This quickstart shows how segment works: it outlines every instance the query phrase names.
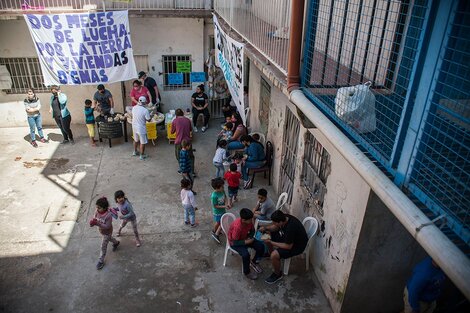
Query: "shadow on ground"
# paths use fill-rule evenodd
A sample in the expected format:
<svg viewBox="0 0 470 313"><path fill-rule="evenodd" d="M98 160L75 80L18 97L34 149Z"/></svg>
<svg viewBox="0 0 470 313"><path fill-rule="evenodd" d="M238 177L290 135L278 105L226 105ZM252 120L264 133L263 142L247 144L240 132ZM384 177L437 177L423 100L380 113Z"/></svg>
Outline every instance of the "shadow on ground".
<svg viewBox="0 0 470 313"><path fill-rule="evenodd" d="M2 163L0 183L0 238L1 245L0 312L263 312L331 312L313 272L305 272L304 260L299 258L292 260L290 274L275 286L265 284L263 280L271 274L269 259L261 263L265 271L257 281L248 281L241 275L241 260L237 255L229 256L226 268L222 266L225 238L220 246L209 238L212 220L209 202L211 188L209 182L215 172L212 161L219 122L213 121L214 126L205 133L195 134L196 166L200 175L195 181L199 206L197 213L198 228L190 229L184 225L179 196L179 177L173 146L168 144L164 131L159 130L156 146L148 145L149 159L144 161L131 157L132 145L121 140L114 140L112 149L104 142L95 148L89 147L84 126L72 125L76 140L76 145L58 145L62 138L56 129L45 129L51 141L34 149L22 134L29 132L27 128L1 129L0 143L5 151L0 157ZM123 189L136 210L139 230L144 243L139 249L135 246L130 225L124 230L119 249L115 253L108 249L105 267L99 272L95 268L100 248L100 237L96 228L90 228L87 223L94 211L94 200L104 195L114 204L112 197L117 189ZM237 214L241 207L251 208L255 205L257 188L266 187L267 181L260 176L256 178L254 189L240 192L240 201L232 211ZM269 186L268 190L273 199L278 197ZM114 220L114 229L119 226Z"/></svg>

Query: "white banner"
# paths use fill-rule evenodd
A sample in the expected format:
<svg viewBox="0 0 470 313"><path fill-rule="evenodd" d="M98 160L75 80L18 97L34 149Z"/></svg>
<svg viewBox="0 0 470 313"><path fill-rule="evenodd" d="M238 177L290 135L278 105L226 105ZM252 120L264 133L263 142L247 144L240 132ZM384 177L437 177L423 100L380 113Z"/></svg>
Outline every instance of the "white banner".
<svg viewBox="0 0 470 313"><path fill-rule="evenodd" d="M244 44L237 42L226 34L221 27L216 16L213 15L214 24L215 30L214 29L215 41L215 55L216 65L222 69L225 79L227 83L234 102L246 126L245 108L243 90L244 86L243 64L244 60Z"/></svg>
<svg viewBox="0 0 470 313"><path fill-rule="evenodd" d="M127 80L138 77L134 61L127 11L109 11L103 12L76 14L51 14L47 15L31 14L25 14L24 16L32 37L40 62L45 85L94 85L102 83L109 83Z"/></svg>

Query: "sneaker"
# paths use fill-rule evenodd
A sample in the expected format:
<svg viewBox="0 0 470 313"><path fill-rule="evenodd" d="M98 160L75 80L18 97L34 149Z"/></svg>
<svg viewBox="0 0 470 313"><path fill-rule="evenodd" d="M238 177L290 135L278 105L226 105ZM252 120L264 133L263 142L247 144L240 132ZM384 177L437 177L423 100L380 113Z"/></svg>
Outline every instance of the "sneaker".
<svg viewBox="0 0 470 313"><path fill-rule="evenodd" d="M216 233L212 231L211 235L214 240L219 244L221 244L220 238L219 237Z"/></svg>
<svg viewBox="0 0 470 313"><path fill-rule="evenodd" d="M141 156L140 154L140 160L144 160L147 159L148 156L146 154L142 154Z"/></svg>
<svg viewBox="0 0 470 313"><path fill-rule="evenodd" d="M252 179L248 179L244 184L244 189L250 189L251 187Z"/></svg>
<svg viewBox="0 0 470 313"><path fill-rule="evenodd" d="M63 144L68 144L69 142L69 140L64 140L60 143Z"/></svg>
<svg viewBox="0 0 470 313"><path fill-rule="evenodd" d="M97 263L96 268L97 270L101 270L104 266L104 262L101 262L101 261Z"/></svg>
<svg viewBox="0 0 470 313"><path fill-rule="evenodd" d="M140 247L141 245L141 241L138 239L136 239L136 247Z"/></svg>
<svg viewBox="0 0 470 313"><path fill-rule="evenodd" d="M138 151L134 151L132 154L132 156L139 156L140 153Z"/></svg>
<svg viewBox="0 0 470 313"><path fill-rule="evenodd" d="M33 147L37 148L38 146L36 142L37 141L32 141L31 144Z"/></svg>
<svg viewBox="0 0 470 313"><path fill-rule="evenodd" d="M263 272L263 271L259 264L256 263L252 261L250 261L250 266L257 274L258 272L258 274Z"/></svg>
<svg viewBox="0 0 470 313"><path fill-rule="evenodd" d="M191 223L190 227L193 228L197 227L199 225L196 223L192 224Z"/></svg>
<svg viewBox="0 0 470 313"><path fill-rule="evenodd" d="M70 140L71 145L74 145L75 143L76 142L72 139L73 140Z"/></svg>
<svg viewBox="0 0 470 313"><path fill-rule="evenodd" d="M185 225L189 225L191 223L189 221L185 221L184 223Z"/></svg>
<svg viewBox="0 0 470 313"><path fill-rule="evenodd" d="M196 134L198 132L198 128L196 127L194 127L193 130Z"/></svg>
<svg viewBox="0 0 470 313"><path fill-rule="evenodd" d="M116 242L118 243L112 245L112 250L113 252L117 250L118 246L120 245L120 241Z"/></svg>
<svg viewBox="0 0 470 313"><path fill-rule="evenodd" d="M47 143L47 140L43 137L44 138L40 138L40 142L43 143Z"/></svg>
<svg viewBox="0 0 470 313"><path fill-rule="evenodd" d="M281 279L282 279L282 274L277 275L277 274L273 272L265 281L265 282L269 284L273 284L275 283Z"/></svg>
<svg viewBox="0 0 470 313"><path fill-rule="evenodd" d="M250 271L250 273L246 275L245 275L248 279L252 280L256 280L258 277L258 276L254 271Z"/></svg>
<svg viewBox="0 0 470 313"><path fill-rule="evenodd" d="M203 126L201 130L203 132L205 132L207 128L204 126Z"/></svg>

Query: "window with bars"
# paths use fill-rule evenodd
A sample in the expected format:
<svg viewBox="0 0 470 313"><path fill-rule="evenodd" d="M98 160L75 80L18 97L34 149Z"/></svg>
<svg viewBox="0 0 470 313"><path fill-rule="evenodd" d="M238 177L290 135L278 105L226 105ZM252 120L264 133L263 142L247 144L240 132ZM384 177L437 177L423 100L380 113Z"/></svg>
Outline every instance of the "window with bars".
<svg viewBox="0 0 470 313"><path fill-rule="evenodd" d="M308 132L305 137L305 149L302 169L301 184L309 194L313 201L313 202L322 215L323 209L324 198L327 190L326 185L327 179L330 173L331 166L330 165L330 156L328 152L316 139L312 134Z"/></svg>
<svg viewBox="0 0 470 313"><path fill-rule="evenodd" d="M269 124L269 117L271 97L271 88L269 84L265 79L261 78L260 85L260 93L259 114L259 118L261 129L263 133L267 133Z"/></svg>
<svg viewBox="0 0 470 313"><path fill-rule="evenodd" d="M162 55L163 68L164 90L187 89L191 89L192 87L190 79L190 73L192 70L192 62L191 64L191 68L189 72L180 73L183 75L183 84L170 84L169 75L173 73L178 73L177 68L177 62L191 62L191 55Z"/></svg>
<svg viewBox="0 0 470 313"><path fill-rule="evenodd" d="M43 92L47 92L50 90L43 84L43 78L41 69L38 58L0 58L0 65L4 65L7 69L10 74L12 82L12 88L4 90L8 94L23 94L27 92L28 88L34 88L37 93Z"/></svg>
<svg viewBox="0 0 470 313"><path fill-rule="evenodd" d="M292 201L296 164L298 144L298 140L300 129L300 122L292 112L292 111L286 108L286 115L284 127L283 144L282 153L280 183L280 191L288 193L288 203L290 204Z"/></svg>

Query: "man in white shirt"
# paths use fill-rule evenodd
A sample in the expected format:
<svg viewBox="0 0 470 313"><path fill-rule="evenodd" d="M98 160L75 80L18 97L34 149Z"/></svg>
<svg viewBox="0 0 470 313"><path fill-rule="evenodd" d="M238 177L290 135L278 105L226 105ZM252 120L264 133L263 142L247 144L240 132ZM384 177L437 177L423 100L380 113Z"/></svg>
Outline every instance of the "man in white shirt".
<svg viewBox="0 0 470 313"><path fill-rule="evenodd" d="M145 107L147 101L145 96L141 96L138 101L138 105L134 106L132 110L132 123L134 143L134 149L133 156L136 156L140 154L140 160L144 160L148 156L144 154L145 150L145 146L148 141L147 135L146 122L151 120L149 112ZM140 142L140 151L137 150Z"/></svg>

